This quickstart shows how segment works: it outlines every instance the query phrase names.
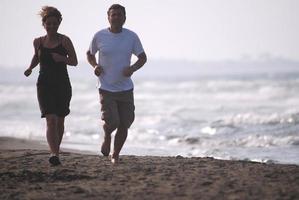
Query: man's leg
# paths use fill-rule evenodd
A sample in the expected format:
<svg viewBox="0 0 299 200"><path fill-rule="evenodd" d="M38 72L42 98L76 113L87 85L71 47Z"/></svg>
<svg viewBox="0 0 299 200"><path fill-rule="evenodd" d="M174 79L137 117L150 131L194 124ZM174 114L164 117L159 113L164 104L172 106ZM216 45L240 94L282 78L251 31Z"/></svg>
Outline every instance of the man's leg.
<svg viewBox="0 0 299 200"><path fill-rule="evenodd" d="M111 128L105 123L103 126L105 136L104 134L104 140L101 147L101 151L104 156L109 156L111 143L111 136L112 132L117 128L113 127Z"/></svg>
<svg viewBox="0 0 299 200"><path fill-rule="evenodd" d="M115 137L114 142L114 151L112 155L112 162L117 162L119 158L119 154L125 142L127 137L128 129L125 127L119 126L121 127L118 127Z"/></svg>
<svg viewBox="0 0 299 200"><path fill-rule="evenodd" d="M104 140L101 147L101 151L104 156L109 156L110 152L111 140L111 135L114 130L118 127L120 122L119 121L118 111L117 104L112 95L106 92L101 92L100 90L100 99L102 115L102 119L104 122L103 128L104 132Z"/></svg>
<svg viewBox="0 0 299 200"><path fill-rule="evenodd" d="M128 91L121 95L118 102L118 110L120 121L120 125L119 125L115 136L114 145L114 152L113 152L111 161L114 163L118 162L120 152L126 140L128 132L128 128L130 127L134 120L135 116L134 112L135 110L134 102L133 91Z"/></svg>

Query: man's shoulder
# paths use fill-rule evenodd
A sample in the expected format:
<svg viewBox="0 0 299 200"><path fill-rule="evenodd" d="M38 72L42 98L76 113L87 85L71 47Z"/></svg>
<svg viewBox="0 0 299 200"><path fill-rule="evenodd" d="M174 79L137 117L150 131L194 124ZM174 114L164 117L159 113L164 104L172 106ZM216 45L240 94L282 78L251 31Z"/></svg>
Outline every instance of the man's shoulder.
<svg viewBox="0 0 299 200"><path fill-rule="evenodd" d="M107 34L109 32L107 28L103 29L102 29L97 32L96 32L94 36L96 37L100 36L104 34Z"/></svg>
<svg viewBox="0 0 299 200"><path fill-rule="evenodd" d="M123 28L124 33L126 33L128 35L135 37L138 35L133 31L129 29L125 28Z"/></svg>

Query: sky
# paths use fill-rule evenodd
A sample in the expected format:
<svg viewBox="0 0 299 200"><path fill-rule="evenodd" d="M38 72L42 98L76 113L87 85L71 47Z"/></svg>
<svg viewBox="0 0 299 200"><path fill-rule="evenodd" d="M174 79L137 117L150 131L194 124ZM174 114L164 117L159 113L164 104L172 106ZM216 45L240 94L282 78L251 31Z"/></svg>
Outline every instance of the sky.
<svg viewBox="0 0 299 200"><path fill-rule="evenodd" d="M85 53L93 36L98 30L109 27L106 10L114 3L119 3L126 7L127 19L124 27L132 30L139 35L149 60L182 60L194 62L228 60L281 58L299 61L299 1L295 0L165 0L131 0L123 1L89 0L85 1L79 0L0 0L1 25L0 38L0 66L20 66L25 67L29 66L33 53L32 39L45 34L38 13L43 5L56 6L61 12L64 18L58 31L71 38L75 47L79 61L86 62Z"/></svg>

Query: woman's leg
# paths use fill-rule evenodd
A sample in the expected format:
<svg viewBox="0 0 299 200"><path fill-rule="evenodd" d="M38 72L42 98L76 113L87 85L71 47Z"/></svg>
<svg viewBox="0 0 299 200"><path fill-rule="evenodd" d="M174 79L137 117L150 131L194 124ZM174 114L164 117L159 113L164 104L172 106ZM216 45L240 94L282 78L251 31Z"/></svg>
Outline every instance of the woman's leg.
<svg viewBox="0 0 299 200"><path fill-rule="evenodd" d="M57 124L58 140L58 147L60 150L60 145L63 137L64 131L64 125L65 117L57 117Z"/></svg>
<svg viewBox="0 0 299 200"><path fill-rule="evenodd" d="M47 129L46 131L48 144L50 149L51 153L57 156L59 155L59 139L57 129L57 116L52 114L48 114L47 116L46 114Z"/></svg>

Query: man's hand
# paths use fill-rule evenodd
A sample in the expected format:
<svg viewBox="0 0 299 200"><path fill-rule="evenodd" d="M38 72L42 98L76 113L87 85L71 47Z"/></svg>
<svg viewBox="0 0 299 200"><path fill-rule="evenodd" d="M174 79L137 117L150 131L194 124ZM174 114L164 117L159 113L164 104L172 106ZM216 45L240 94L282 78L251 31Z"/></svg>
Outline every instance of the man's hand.
<svg viewBox="0 0 299 200"><path fill-rule="evenodd" d="M96 66L94 70L94 74L97 76L98 76L102 75L100 74L103 73L103 68L100 66Z"/></svg>
<svg viewBox="0 0 299 200"><path fill-rule="evenodd" d="M24 74L27 78L32 72L32 69L31 68L27 68L29 69L25 70Z"/></svg>
<svg viewBox="0 0 299 200"><path fill-rule="evenodd" d="M125 67L123 71L123 75L127 77L130 77L134 72L134 71L133 67L127 66L129 67Z"/></svg>

